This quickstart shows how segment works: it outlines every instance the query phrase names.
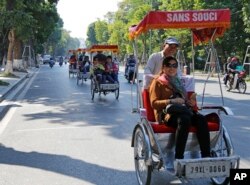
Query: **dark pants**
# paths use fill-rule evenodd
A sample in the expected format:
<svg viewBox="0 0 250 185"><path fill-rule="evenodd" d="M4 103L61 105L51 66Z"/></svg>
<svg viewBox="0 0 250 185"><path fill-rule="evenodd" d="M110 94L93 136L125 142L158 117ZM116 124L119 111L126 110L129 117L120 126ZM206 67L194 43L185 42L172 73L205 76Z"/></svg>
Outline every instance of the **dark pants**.
<svg viewBox="0 0 250 185"><path fill-rule="evenodd" d="M118 74L116 73L111 73L111 75L114 80L114 81L118 82Z"/></svg>
<svg viewBox="0 0 250 185"><path fill-rule="evenodd" d="M196 127L197 129L197 138L200 146L201 154L202 157L209 157L210 155L210 139L207 121L206 121L204 116L200 114L194 114L191 118L189 115L181 114L172 114L167 124L168 125L176 128L176 141L175 158L178 159L183 159L184 157L185 148L188 136L189 130L189 128L191 125Z"/></svg>
<svg viewBox="0 0 250 185"><path fill-rule="evenodd" d="M111 83L114 83L116 81L112 78L111 74L107 73L106 73L104 74L103 75L103 80L105 84L107 80L109 82Z"/></svg>

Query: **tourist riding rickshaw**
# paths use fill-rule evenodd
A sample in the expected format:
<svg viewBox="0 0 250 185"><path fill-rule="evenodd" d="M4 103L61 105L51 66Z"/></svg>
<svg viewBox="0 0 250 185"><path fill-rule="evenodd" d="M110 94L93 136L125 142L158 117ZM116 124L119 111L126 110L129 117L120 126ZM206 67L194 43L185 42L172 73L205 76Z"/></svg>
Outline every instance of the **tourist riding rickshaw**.
<svg viewBox="0 0 250 185"><path fill-rule="evenodd" d="M90 78L89 66L85 66L90 64L86 62L88 61L85 61L86 55L85 55L88 50L87 48L78 48L77 50L78 54L77 71L76 76L77 84L78 86L80 82L82 83L88 79Z"/></svg>
<svg viewBox="0 0 250 185"><path fill-rule="evenodd" d="M91 74L91 96L93 101L96 93L99 93L99 95L103 94L106 95L109 93L113 93L115 94L115 98L118 99L119 97L119 90L120 86L119 83L111 83L109 82L99 83L95 74ZM111 53L111 55L114 55L118 53L119 49L118 50L118 45L92 45L89 49L90 56L91 60L93 58L95 54L100 53ZM93 63L91 66L92 70L90 71L93 71L94 65Z"/></svg>
<svg viewBox="0 0 250 185"><path fill-rule="evenodd" d="M68 60L69 66L68 64L68 69L69 79L72 75L73 77L77 75L77 50L69 50L68 52L69 58L69 62Z"/></svg>
<svg viewBox="0 0 250 185"><path fill-rule="evenodd" d="M221 94L223 105L203 105L203 97L201 107L197 106L199 111L210 111L205 116L207 120L210 133L211 157L205 158L201 158L199 146L196 136L196 128L191 127L190 129L185 151L185 155L184 159L175 159L174 171L168 169L166 164L174 161L175 135L175 128L156 122L149 98L149 93L147 89L143 89L142 84L143 80L138 78L137 82L136 97L137 107L132 109L139 113L140 119L134 128L131 145L134 147L134 158L137 180L140 185L150 185L154 174L162 170L168 174L178 177L183 183L191 180L205 178L211 179L214 184L219 185L224 185L229 183L229 179L230 169L235 169L239 167L240 158L234 152L234 148L229 134L222 120L222 114L229 115L234 115L229 107L224 106L223 95ZM167 11L151 11L142 19L138 25L132 26L129 30L129 36L133 43L134 54L138 62L137 41L140 35L147 32L152 29L175 29L180 28L191 29L192 37L192 49L201 42L208 41L209 44L213 51L215 50L213 42L217 37L222 36L225 31L230 25L230 11L226 9L213 10ZM218 68L219 59L215 52L212 52L213 57L209 57L215 59L215 65L212 66ZM203 96L205 91L206 84L210 75L209 73L204 85ZM222 93L220 79L219 81L220 92ZM139 62L137 63L137 74ZM192 89L188 93L196 90ZM220 78L218 73L218 79Z"/></svg>

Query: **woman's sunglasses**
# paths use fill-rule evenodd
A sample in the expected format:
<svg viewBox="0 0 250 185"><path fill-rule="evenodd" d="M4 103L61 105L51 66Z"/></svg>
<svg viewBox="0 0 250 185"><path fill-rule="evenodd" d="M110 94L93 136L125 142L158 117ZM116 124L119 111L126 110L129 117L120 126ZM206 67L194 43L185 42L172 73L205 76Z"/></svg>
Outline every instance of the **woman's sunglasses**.
<svg viewBox="0 0 250 185"><path fill-rule="evenodd" d="M169 63L168 62L165 66L169 68L177 68L178 67L178 63L172 63L174 64Z"/></svg>

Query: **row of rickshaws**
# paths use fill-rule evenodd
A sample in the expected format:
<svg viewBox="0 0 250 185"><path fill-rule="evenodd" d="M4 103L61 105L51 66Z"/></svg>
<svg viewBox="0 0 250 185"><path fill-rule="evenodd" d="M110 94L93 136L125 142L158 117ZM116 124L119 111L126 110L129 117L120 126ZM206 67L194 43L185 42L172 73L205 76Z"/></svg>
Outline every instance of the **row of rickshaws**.
<svg viewBox="0 0 250 185"><path fill-rule="evenodd" d="M148 91L142 88L142 79L136 78L136 102L137 106L134 110L139 114L140 120L135 126L133 131L131 144L134 149L134 161L137 180L140 185L149 185L154 182L154 174L163 171L178 178L184 183L188 182L195 179L211 179L214 185L224 185L229 183L230 169L234 169L239 168L240 157L234 153L234 148L229 134L223 123L221 114L230 115L234 115L229 107L224 106L223 95L221 91L222 105L217 106L211 105L203 105L203 101L198 110L210 112L205 115L208 122L210 134L211 152L211 157L205 158L201 158L199 146L196 136L196 128L190 128L188 140L186 146L185 155L185 159L176 160L175 171L169 171L166 165L169 162L174 161L173 154L175 146L175 129L162 124L157 123L154 117L153 110L150 104ZM173 29L180 28L191 29L192 37L192 47L200 43L208 42L209 46L212 50L210 58L214 59L215 65L210 66L215 68L219 67L219 61L213 43L216 38L222 36L223 34L230 25L230 9L218 9L216 10L166 11L151 11L136 25L129 29L129 35L133 44L135 59L138 61L137 44L137 40L141 34L146 34L149 30L158 29ZM119 84L97 84L95 77L91 77L91 91L93 100L95 93L103 93L114 92L117 99L119 95ZM211 73L209 73L204 85L203 95L204 97L206 84ZM100 48L92 48L91 52L95 52L100 51ZM137 62L135 71L138 73L138 66L140 62ZM219 85L221 90L220 75L218 73Z"/></svg>
<svg viewBox="0 0 250 185"><path fill-rule="evenodd" d="M108 54L112 56L113 59L117 55L119 50L118 45L93 45L89 48L80 48L76 50L68 50L71 55L70 57L74 56L76 58L76 62L75 64L71 64L70 62L71 58L69 58L69 77L75 76L77 81L77 86L80 82L87 81L87 79L91 79L91 99L94 100L95 94L99 94L99 95L103 94L106 95L110 93L114 93L115 94L115 98L118 99L119 97L120 86L119 83L112 83L108 81L100 81L97 79L97 75L95 74L94 69L93 59L96 55L101 53L104 54ZM79 56L83 56L83 57L82 61L79 60ZM81 62L83 62L83 66L81 66ZM118 65L116 62L114 65Z"/></svg>

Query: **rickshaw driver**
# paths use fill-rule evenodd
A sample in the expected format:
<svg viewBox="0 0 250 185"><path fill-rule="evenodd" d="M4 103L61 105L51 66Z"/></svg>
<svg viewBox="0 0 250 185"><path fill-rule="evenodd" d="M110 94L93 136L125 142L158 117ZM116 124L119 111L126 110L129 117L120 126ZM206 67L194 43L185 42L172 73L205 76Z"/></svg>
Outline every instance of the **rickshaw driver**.
<svg viewBox="0 0 250 185"><path fill-rule="evenodd" d="M164 42L163 48L162 51L151 54L144 69L144 81L143 79L144 85L144 89L148 89L148 87L151 81L154 77L154 75L156 75L161 71L162 63L163 59L168 56L173 56L176 54L178 46L180 45L178 40L177 39L173 37L168 37ZM178 70L178 76L180 72Z"/></svg>
<svg viewBox="0 0 250 185"><path fill-rule="evenodd" d="M196 127L197 129L196 135L199 143L202 157L210 157L210 138L208 126L207 122L204 116L193 110L193 114L176 112L163 114L163 110L170 104L185 104L191 108L195 106L195 98L188 100L186 91L181 82L177 74L177 70L178 64L176 58L170 56L163 59L161 71L152 81L149 87L149 96L151 105L154 110L154 114L156 119L159 123L163 123L169 126L177 128L175 138L176 145L175 150L175 159L183 159L189 131L189 127L192 125ZM171 98L175 93L173 92L177 92L181 95ZM173 169L173 164L169 166L166 167Z"/></svg>

